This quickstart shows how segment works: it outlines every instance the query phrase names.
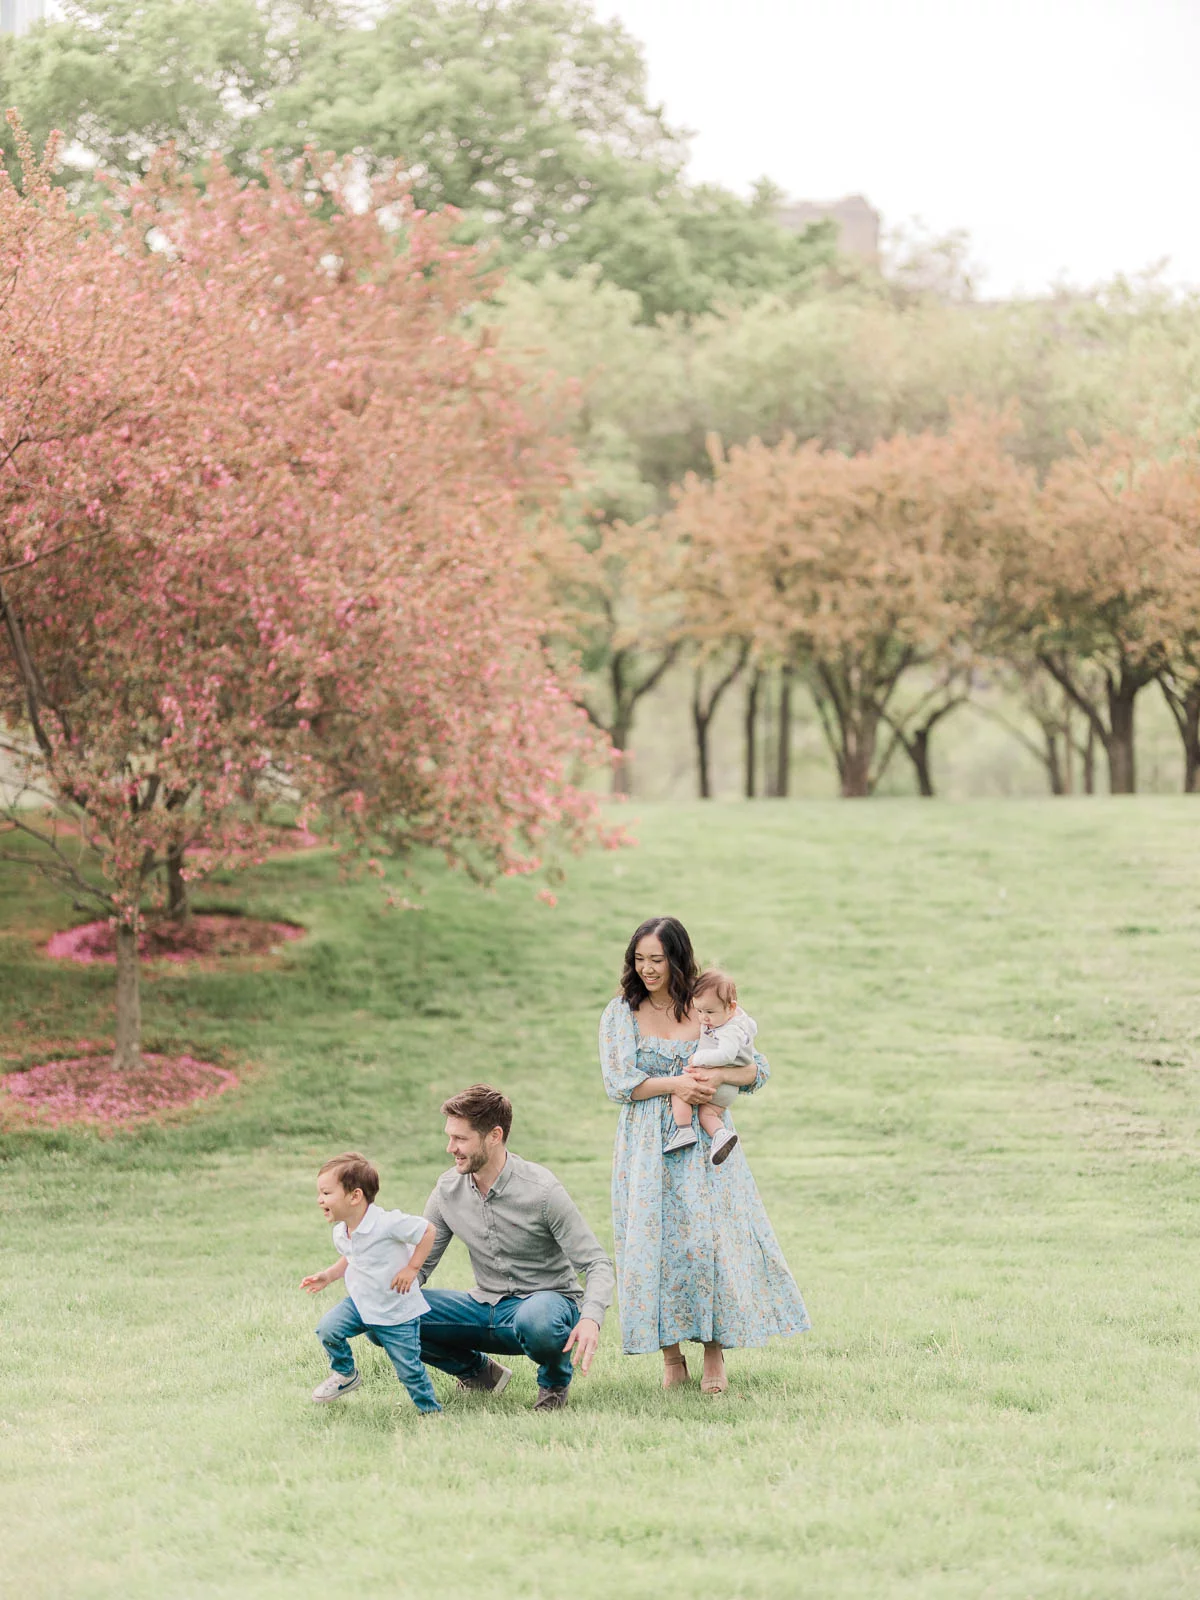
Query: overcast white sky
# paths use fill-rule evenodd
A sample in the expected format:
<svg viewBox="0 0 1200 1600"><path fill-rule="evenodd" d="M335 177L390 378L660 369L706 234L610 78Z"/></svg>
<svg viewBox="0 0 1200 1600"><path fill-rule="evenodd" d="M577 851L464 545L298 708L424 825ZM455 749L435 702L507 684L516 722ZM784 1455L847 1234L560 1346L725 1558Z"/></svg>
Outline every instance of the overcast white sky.
<svg viewBox="0 0 1200 1600"><path fill-rule="evenodd" d="M1059 279L1087 284L1170 257L1169 278L1200 285L1200 216L1195 172L1200 146L1200 0L594 0L599 14L618 17L646 49L652 91L672 122L695 131L691 176L744 190L764 173L797 198L826 199L860 191L883 213L886 226L919 217L936 232L968 229L987 295L1038 290Z"/></svg>

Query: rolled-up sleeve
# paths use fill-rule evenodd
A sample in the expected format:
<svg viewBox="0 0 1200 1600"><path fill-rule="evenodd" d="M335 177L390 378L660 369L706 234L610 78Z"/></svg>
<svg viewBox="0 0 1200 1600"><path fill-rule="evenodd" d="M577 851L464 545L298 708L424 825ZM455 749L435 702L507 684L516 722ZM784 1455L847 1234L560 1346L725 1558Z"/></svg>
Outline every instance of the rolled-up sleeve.
<svg viewBox="0 0 1200 1600"><path fill-rule="evenodd" d="M612 1300L615 1287L615 1274L611 1260L562 1185L556 1182L547 1192L543 1219L574 1270L585 1280L579 1314L601 1324Z"/></svg>
<svg viewBox="0 0 1200 1600"><path fill-rule="evenodd" d="M636 1031L632 1013L623 997L616 997L609 1004L602 1015L599 1034L600 1056L605 1089L609 1098L620 1103L629 1103L634 1089L645 1080L646 1074L638 1068Z"/></svg>
<svg viewBox="0 0 1200 1600"><path fill-rule="evenodd" d="M428 1199L424 1212L424 1221L435 1227L435 1240L418 1275L419 1282L423 1285L431 1275L454 1236L442 1213L438 1190L436 1186Z"/></svg>

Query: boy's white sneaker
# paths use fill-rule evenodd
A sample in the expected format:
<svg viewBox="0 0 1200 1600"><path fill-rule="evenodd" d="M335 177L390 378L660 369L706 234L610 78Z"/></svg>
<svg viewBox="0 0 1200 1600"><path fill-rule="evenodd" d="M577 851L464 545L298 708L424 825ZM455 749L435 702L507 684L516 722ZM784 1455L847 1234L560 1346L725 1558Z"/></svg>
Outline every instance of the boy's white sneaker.
<svg viewBox="0 0 1200 1600"><path fill-rule="evenodd" d="M672 1153L693 1146L698 1142L696 1133L691 1126L678 1128L675 1133L663 1143L663 1153Z"/></svg>
<svg viewBox="0 0 1200 1600"><path fill-rule="evenodd" d="M356 1370L350 1377L344 1377L336 1373L332 1373L312 1391L312 1401L320 1403L329 1402L340 1398L361 1385L361 1373Z"/></svg>
<svg viewBox="0 0 1200 1600"><path fill-rule="evenodd" d="M713 1167L720 1166L732 1152L738 1141L738 1135L736 1131L726 1128L722 1128L713 1136L710 1151L710 1162Z"/></svg>

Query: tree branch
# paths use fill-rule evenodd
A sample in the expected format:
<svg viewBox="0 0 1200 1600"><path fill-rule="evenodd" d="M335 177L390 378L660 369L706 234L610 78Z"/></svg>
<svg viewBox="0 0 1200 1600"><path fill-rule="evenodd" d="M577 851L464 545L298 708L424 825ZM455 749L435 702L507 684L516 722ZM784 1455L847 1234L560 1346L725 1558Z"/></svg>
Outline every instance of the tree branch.
<svg viewBox="0 0 1200 1600"><path fill-rule="evenodd" d="M1092 704L1076 686L1069 670L1057 663L1052 655L1039 653L1037 657L1039 662L1087 718L1106 751L1111 747L1111 736L1101 717Z"/></svg>
<svg viewBox="0 0 1200 1600"><path fill-rule="evenodd" d="M36 565L68 548L112 536L111 530L103 529L65 541L24 561L0 568L0 579Z"/></svg>

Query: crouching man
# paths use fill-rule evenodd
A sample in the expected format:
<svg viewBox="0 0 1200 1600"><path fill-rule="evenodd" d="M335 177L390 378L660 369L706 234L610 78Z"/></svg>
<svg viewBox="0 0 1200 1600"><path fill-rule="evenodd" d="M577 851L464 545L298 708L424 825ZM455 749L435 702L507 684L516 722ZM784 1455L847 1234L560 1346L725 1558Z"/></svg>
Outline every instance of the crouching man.
<svg viewBox="0 0 1200 1600"><path fill-rule="evenodd" d="M512 1377L511 1369L490 1358L495 1354L525 1355L537 1364L537 1411L565 1408L575 1364L586 1375L598 1345L600 1325L614 1293L614 1272L611 1262L568 1194L551 1172L507 1150L513 1107L507 1098L487 1085L476 1085L447 1100L441 1108L454 1167L438 1180L424 1211L436 1234L420 1276L426 1282L454 1236L467 1247L476 1283L471 1291L427 1290L428 1309L420 1323L422 1361L455 1377L461 1389L500 1393Z"/></svg>

